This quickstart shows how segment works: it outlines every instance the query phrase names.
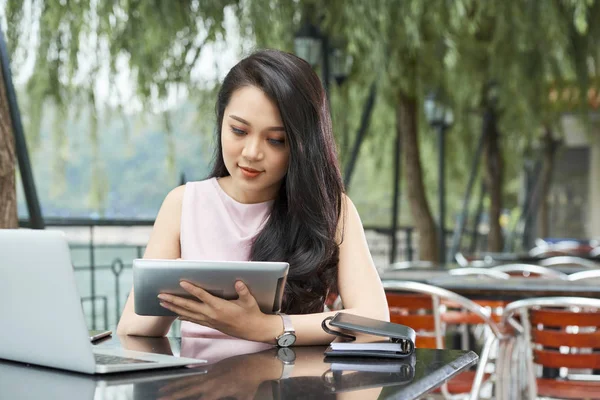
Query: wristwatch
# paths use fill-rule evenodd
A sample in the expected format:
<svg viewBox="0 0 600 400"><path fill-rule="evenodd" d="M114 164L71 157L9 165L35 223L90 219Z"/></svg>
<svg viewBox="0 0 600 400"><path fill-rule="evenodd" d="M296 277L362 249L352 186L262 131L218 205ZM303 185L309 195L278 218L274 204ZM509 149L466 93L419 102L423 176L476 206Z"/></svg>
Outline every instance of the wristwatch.
<svg viewBox="0 0 600 400"><path fill-rule="evenodd" d="M291 346L295 343L296 339L295 331L293 327L291 322L291 318L286 314L282 313L278 313L281 317L283 321L284 332L280 336L276 337L276 342L279 347L287 347Z"/></svg>

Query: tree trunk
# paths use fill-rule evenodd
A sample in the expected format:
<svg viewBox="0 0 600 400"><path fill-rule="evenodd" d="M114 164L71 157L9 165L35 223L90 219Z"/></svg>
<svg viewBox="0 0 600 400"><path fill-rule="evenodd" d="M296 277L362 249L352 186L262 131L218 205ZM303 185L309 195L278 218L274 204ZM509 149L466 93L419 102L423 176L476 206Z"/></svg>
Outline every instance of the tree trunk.
<svg viewBox="0 0 600 400"><path fill-rule="evenodd" d="M6 89L1 69L0 72L0 229L17 228L18 222L16 196L16 166L15 145L14 138L6 94Z"/></svg>
<svg viewBox="0 0 600 400"><path fill-rule="evenodd" d="M407 193L414 226L419 235L419 260L440 262L439 248L437 238L437 229L428 204L423 183L418 140L417 107L415 98L400 93L397 109L396 127L399 133L407 182Z"/></svg>
<svg viewBox="0 0 600 400"><path fill-rule="evenodd" d="M538 228L537 237L549 237L549 210L548 197L551 185L555 154L560 142L553 138L552 130L548 127L546 127L542 141L543 141L543 156L542 169L540 173L539 203L538 220Z"/></svg>
<svg viewBox="0 0 600 400"><path fill-rule="evenodd" d="M486 168L485 175L488 192L490 197L489 220L488 247L488 251L493 252L499 252L503 250L503 238L502 229L500 225L500 219L502 207L503 175L503 161L500 148L499 139L500 134L497 127L495 110L491 109L491 120L487 127L485 151L485 164Z"/></svg>

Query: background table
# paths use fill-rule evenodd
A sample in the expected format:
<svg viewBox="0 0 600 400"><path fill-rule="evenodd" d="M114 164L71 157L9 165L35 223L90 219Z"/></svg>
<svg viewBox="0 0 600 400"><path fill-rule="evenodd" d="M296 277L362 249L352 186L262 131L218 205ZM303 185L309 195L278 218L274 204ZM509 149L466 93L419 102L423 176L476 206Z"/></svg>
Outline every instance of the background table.
<svg viewBox="0 0 600 400"><path fill-rule="evenodd" d="M556 279L511 277L507 280L499 280L474 276L453 276L442 270L415 270L407 269L385 272L380 275L382 281L391 280L412 281L430 284L452 291L468 298L475 299L512 300L536 297L557 296L571 296L600 298L600 284L598 280L565 281Z"/></svg>
<svg viewBox="0 0 600 400"><path fill-rule="evenodd" d="M534 256L526 252L522 253L492 253L489 252L480 254L482 258L488 257L497 262L504 263L535 263L550 258L558 256L568 256L581 258L599 263L600 268L600 257L594 257L587 253L576 253L560 252L557 254L550 254Z"/></svg>

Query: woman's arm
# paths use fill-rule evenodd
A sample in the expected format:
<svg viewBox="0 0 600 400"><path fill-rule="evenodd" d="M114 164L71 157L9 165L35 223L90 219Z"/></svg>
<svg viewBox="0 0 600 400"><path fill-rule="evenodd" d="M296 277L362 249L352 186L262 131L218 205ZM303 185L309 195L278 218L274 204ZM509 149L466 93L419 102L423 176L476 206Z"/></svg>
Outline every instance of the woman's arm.
<svg viewBox="0 0 600 400"><path fill-rule="evenodd" d="M338 283L339 293L343 301L345 312L380 320L389 321L389 312L384 290L370 254L361 220L355 206L347 196L343 196L342 207L342 215L338 227L341 243L339 247ZM296 332L298 345L322 344L331 342L334 338L322 330L321 321L326 317L335 315L338 311L322 313L290 316ZM279 334L283 331L281 327Z"/></svg>
<svg viewBox="0 0 600 400"><path fill-rule="evenodd" d="M165 198L156 219L145 253L143 258L158 259L176 259L181 257L180 242L180 227L182 203L185 186L181 186L172 190ZM122 335L155 336L166 336L175 317L138 316L134 311L134 293L132 288L119 322L117 329L117 334Z"/></svg>

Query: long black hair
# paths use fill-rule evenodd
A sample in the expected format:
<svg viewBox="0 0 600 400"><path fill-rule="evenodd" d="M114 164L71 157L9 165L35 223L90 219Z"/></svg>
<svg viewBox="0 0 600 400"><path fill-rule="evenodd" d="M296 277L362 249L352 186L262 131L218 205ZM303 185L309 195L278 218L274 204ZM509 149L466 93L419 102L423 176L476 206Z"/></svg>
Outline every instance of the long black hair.
<svg viewBox="0 0 600 400"><path fill-rule="evenodd" d="M321 312L328 292L337 290L337 267L339 255L336 233L341 214L343 187L326 94L319 79L307 62L292 54L276 50L261 50L242 60L229 71L219 91L216 107L217 121L217 144L211 177L223 177L229 175L222 156L221 129L225 110L233 93L242 87L251 86L259 88L277 105L285 130L290 149L288 170L276 198L268 221L254 239L249 259L259 261L287 261L290 266L283 302L283 311L295 314Z"/></svg>

